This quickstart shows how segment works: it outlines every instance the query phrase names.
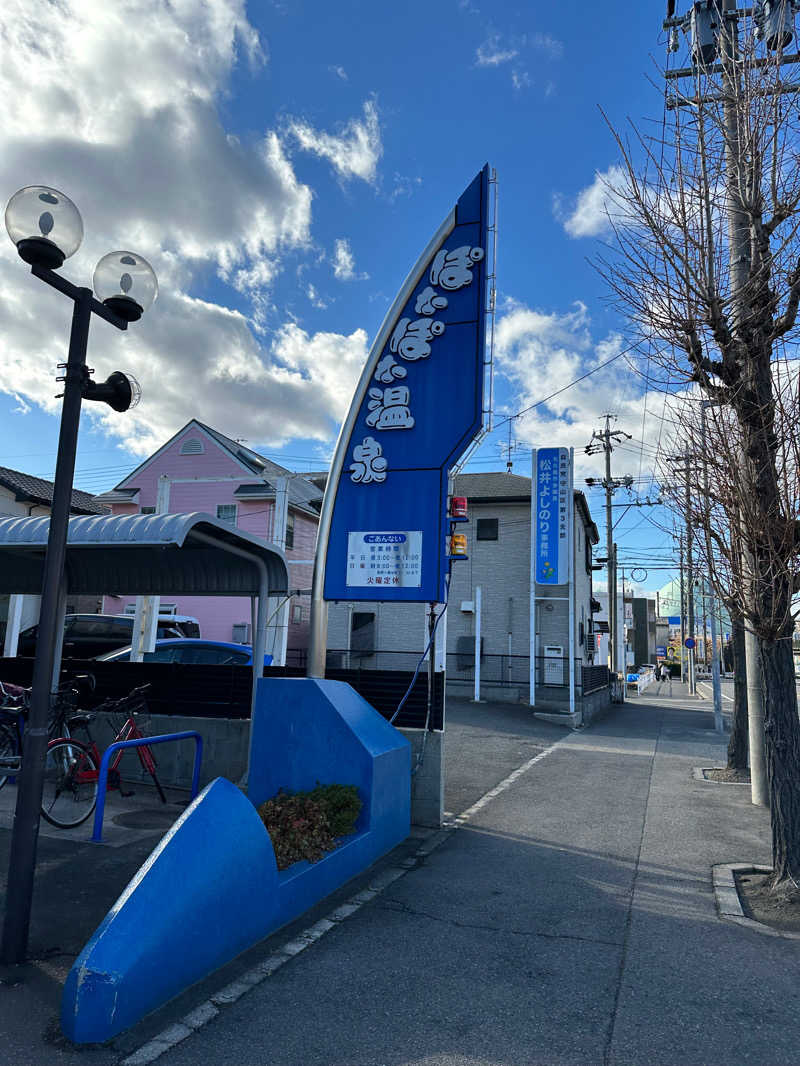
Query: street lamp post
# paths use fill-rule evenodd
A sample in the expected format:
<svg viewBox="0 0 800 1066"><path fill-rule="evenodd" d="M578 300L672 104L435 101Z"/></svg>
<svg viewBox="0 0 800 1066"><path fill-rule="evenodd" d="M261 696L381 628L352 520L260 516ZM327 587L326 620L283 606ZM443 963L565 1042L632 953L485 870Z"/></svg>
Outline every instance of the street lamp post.
<svg viewBox="0 0 800 1066"><path fill-rule="evenodd" d="M135 379L116 371L103 383L94 382L85 361L91 315L96 314L122 331L139 318L157 295L157 282L151 267L140 256L124 251L110 253L98 262L93 281L99 300L89 288L76 286L55 272L80 246L84 230L78 208L58 190L33 185L17 192L9 201L5 213L6 228L22 259L29 264L34 275L72 300L74 305L67 362L62 364L64 392L33 675L30 712L24 736L25 751L19 776L8 873L8 884L0 957L4 963L20 963L26 955L52 699L57 680L54 676L63 612L60 606L80 414L82 399L104 401L117 411L125 411L139 400L140 391Z"/></svg>

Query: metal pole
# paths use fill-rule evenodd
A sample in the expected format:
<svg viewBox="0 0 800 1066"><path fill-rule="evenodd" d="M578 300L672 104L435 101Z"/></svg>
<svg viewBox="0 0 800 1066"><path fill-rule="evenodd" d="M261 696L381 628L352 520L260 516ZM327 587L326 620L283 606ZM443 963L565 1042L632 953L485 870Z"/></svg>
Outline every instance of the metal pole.
<svg viewBox="0 0 800 1066"><path fill-rule="evenodd" d="M474 702L480 702L481 698L480 694L481 672L481 623L482 591L481 586L476 586L475 591L475 601L474 605L475 617L474 678Z"/></svg>
<svg viewBox="0 0 800 1066"><path fill-rule="evenodd" d="M618 673L617 634L616 570L613 546L613 532L611 500L613 487L611 475L611 458L610 415L606 415L606 427L604 436L605 460L606 523L607 576L608 586L609 618L609 637L611 660L610 665L613 675Z"/></svg>
<svg viewBox="0 0 800 1066"><path fill-rule="evenodd" d="M536 707L536 544L538 487L537 480L537 450L533 449L532 453L531 514L530 570L529 597L529 706Z"/></svg>
<svg viewBox="0 0 800 1066"><path fill-rule="evenodd" d="M51 704L51 689L57 641L58 603L65 560L74 471L93 297L90 288L78 288L74 304L68 358L66 367L58 449L33 676L30 715L25 734L25 756L20 774L10 851L7 895L0 956L4 963L18 963L24 959L27 949Z"/></svg>
<svg viewBox="0 0 800 1066"><path fill-rule="evenodd" d="M711 622L712 666L712 683L715 731L720 733L724 731L724 722L722 712L722 705L719 652L717 644L714 591L709 578L709 611ZM706 514L706 522L710 523L709 480L706 452L706 409L710 402L703 400L701 404L701 433L703 464L703 473ZM709 558L709 567L712 562Z"/></svg>
<svg viewBox="0 0 800 1066"><path fill-rule="evenodd" d="M685 455L685 497L686 519L686 542L687 620L688 637L693 640L695 636L694 593L694 580L692 550L693 531L691 517L691 497L689 455L688 450ZM688 671L689 693L696 694L695 660L695 648L688 648Z"/></svg>
<svg viewBox="0 0 800 1066"><path fill-rule="evenodd" d="M575 686L576 682L575 655L575 570L574 547L575 536L574 531L574 489L573 482L574 450L569 448L569 463L567 509L568 537L568 592L569 596L568 613L568 623L569 627L568 640L569 668L569 704L570 714L574 714L576 699Z"/></svg>
<svg viewBox="0 0 800 1066"><path fill-rule="evenodd" d="M687 654L687 650L685 646L686 630L685 621L685 599L684 576L684 542L682 533L679 537L680 566L679 570L680 574L680 602L679 606L680 622L680 651L681 673L681 682L686 683L687 679L686 658Z"/></svg>
<svg viewBox="0 0 800 1066"><path fill-rule="evenodd" d="M436 627L436 604L432 601L429 605L428 622L428 641L429 645L428 654L427 717L427 727L429 731L434 731L433 716L434 692L434 678L436 647L435 631Z"/></svg>

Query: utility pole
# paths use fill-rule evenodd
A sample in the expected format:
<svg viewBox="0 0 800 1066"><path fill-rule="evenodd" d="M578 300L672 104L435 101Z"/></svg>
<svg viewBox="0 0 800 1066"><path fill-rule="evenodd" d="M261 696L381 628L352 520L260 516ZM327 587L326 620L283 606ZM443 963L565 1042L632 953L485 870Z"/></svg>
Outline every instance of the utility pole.
<svg viewBox="0 0 800 1066"><path fill-rule="evenodd" d="M687 591L687 633L690 640L695 640L694 578L692 553L693 541L693 528L691 518L691 492L689 458L688 450L685 455L685 496L686 518L686 569ZM689 694L696 694L695 653L695 647L688 647L688 672Z"/></svg>
<svg viewBox="0 0 800 1066"><path fill-rule="evenodd" d="M685 622L685 594L684 571L684 541L683 534L680 534L679 539L680 567L679 566L680 580L680 601L679 605L680 627L681 682L685 683L687 679L686 658L687 650L685 646L686 631Z"/></svg>
<svg viewBox="0 0 800 1066"><path fill-rule="evenodd" d="M712 653L711 661L712 667L712 684L714 711L715 731L720 733L724 731L724 723L722 713L721 682L720 675L720 660L717 645L714 590L709 572L708 608L710 617ZM706 510L706 522L710 523L710 498L708 466L706 455L706 409L715 402L711 400L701 400L701 434L702 446L704 491ZM704 620L704 644L705 642L705 618ZM711 541L707 538L707 545Z"/></svg>
<svg viewBox="0 0 800 1066"><path fill-rule="evenodd" d="M623 486L629 489L634 480L630 476L620 479L613 479L611 471L611 456L614 441L618 442L624 439L631 439L631 435L619 430L611 430L611 420L617 418L612 413L605 413L605 429L601 431L593 431L591 443L584 450L589 455L603 451L605 455L605 477L601 483L606 495L606 543L608 584L610 669L615 676L620 670L618 651L617 613L617 586L615 550L613 539L612 506L611 499L615 489ZM596 479L590 478L585 481L590 486L596 484Z"/></svg>
<svg viewBox="0 0 800 1066"><path fill-rule="evenodd" d="M793 38L793 9L790 1L739 9L733 0L720 0L718 38L723 79L722 105L725 128L725 158L728 229L730 289L733 300L733 326L736 334L745 314L740 297L748 279L750 264L749 224L741 202L740 183L741 151L737 110L742 96L741 78L737 62L739 48L738 17L756 17L760 19L760 31L769 51L776 53L773 61L781 64L794 60L792 56L783 54L783 49ZM759 641L746 617L745 640L751 780L751 799L754 805L768 806L768 797L764 741L764 706L760 675ZM712 23L717 14L710 8L694 7L690 16L673 18L674 4L670 2L664 28L670 31L670 50L678 50L678 28L690 24L695 55L706 62L705 50L715 54L716 46ZM694 99L678 94L667 99L667 108L683 107L699 108L713 101L700 95ZM667 72L668 80L697 76L697 66ZM745 581L753 567L746 549L742 559ZM776 88L777 93L797 93L797 84L785 84ZM744 464L748 460L742 454L740 461Z"/></svg>

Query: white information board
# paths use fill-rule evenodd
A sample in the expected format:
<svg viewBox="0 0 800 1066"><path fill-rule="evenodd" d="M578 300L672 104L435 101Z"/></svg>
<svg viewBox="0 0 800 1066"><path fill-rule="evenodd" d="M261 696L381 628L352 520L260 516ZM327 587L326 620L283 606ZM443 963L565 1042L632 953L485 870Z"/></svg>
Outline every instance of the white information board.
<svg viewBox="0 0 800 1066"><path fill-rule="evenodd" d="M422 531L380 532L349 532L348 537L348 549L346 585L353 587L395 586L408 588L420 586L422 577Z"/></svg>

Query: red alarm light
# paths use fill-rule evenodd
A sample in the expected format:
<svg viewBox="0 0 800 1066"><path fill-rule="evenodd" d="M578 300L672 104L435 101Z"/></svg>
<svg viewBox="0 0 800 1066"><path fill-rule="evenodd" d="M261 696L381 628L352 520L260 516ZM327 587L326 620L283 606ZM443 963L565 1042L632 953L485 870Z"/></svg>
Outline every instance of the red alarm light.
<svg viewBox="0 0 800 1066"><path fill-rule="evenodd" d="M450 516L456 518L467 518L467 498L462 496L453 496L451 499Z"/></svg>

